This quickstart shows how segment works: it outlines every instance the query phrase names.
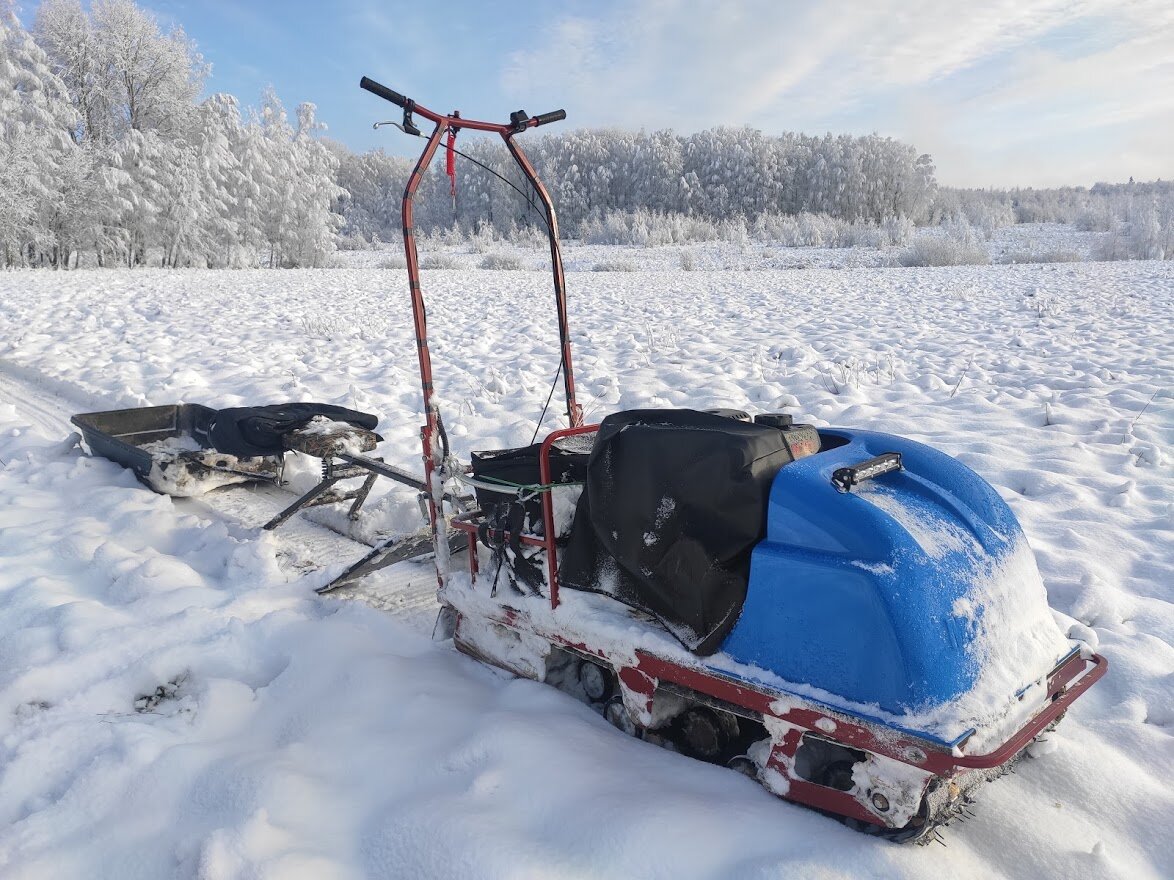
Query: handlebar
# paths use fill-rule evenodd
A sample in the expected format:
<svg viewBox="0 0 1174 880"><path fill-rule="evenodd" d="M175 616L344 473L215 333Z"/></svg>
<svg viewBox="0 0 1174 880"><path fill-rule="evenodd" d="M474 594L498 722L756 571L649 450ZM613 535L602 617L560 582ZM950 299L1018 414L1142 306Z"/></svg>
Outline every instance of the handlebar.
<svg viewBox="0 0 1174 880"><path fill-rule="evenodd" d="M522 110L511 115L511 122L507 124L489 123L466 119L457 115L447 116L431 111L399 93L363 75L360 82L360 87L404 109L405 113L405 120L410 120L411 113L417 113L426 119L438 124L444 123L454 130L464 128L486 131L496 131L504 135L508 132L516 133L530 127L535 127L566 119L566 112L562 109L529 117Z"/></svg>
<svg viewBox="0 0 1174 880"><path fill-rule="evenodd" d="M538 126L553 122L564 120L566 119L566 111L562 109L538 115L532 118L533 125Z"/></svg>
<svg viewBox="0 0 1174 880"><path fill-rule="evenodd" d="M399 93L394 91L367 77L363 76L360 82L360 87L401 107L406 107L409 100Z"/></svg>

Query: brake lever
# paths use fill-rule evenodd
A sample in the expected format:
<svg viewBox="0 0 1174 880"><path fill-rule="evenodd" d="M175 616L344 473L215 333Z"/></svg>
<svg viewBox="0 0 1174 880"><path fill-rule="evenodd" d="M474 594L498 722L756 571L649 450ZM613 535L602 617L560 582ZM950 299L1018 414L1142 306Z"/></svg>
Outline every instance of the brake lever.
<svg viewBox="0 0 1174 880"><path fill-rule="evenodd" d="M409 131L400 123L392 121L382 121L374 123L372 127L376 130L384 126L392 126L404 133L416 136L422 136L420 131L413 126L412 125L413 130Z"/></svg>

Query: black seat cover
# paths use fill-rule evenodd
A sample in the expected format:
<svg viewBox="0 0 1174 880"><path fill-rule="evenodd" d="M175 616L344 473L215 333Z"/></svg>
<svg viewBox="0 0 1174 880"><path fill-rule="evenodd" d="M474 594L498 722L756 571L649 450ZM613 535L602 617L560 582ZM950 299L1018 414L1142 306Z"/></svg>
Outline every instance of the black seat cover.
<svg viewBox="0 0 1174 880"><path fill-rule="evenodd" d="M769 488L780 467L792 461L783 430L692 410L635 410L613 414L602 422L588 462L587 477L560 572L560 583L566 587L602 592L656 616L690 650L702 655L714 653L735 623L745 598L751 550L764 537Z"/></svg>

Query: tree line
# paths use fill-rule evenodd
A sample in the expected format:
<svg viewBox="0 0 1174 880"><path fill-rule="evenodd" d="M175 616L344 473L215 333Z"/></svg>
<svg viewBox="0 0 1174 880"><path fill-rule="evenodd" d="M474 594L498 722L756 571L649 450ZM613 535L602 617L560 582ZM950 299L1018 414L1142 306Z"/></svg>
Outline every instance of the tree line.
<svg viewBox="0 0 1174 880"><path fill-rule="evenodd" d="M815 137L791 133L774 136L749 128L715 128L684 136L667 130L649 133L607 129L586 129L523 139L522 145L554 197L562 231L574 238L619 211L691 216L714 222L736 217L751 221L763 216L810 214L825 215L852 223L880 224L899 217L917 221L927 217L935 190L933 161L907 144L877 135ZM481 138L457 144L475 163L458 159L458 195L454 200L439 160L422 183L415 214L425 230L456 227L470 231L486 224L501 231L541 223L537 206L494 176L504 177L525 193L529 187L498 138ZM336 206L345 221L344 234L368 241L394 237L399 231L399 198L412 162L377 151L357 156L340 149L340 183L346 191Z"/></svg>
<svg viewBox="0 0 1174 880"><path fill-rule="evenodd" d="M30 31L21 26L10 0L0 0L0 262L5 266L112 266L287 267L324 265L337 247L363 247L400 237L400 198L414 161L376 150L358 154L324 137L313 104L298 105L292 119L271 89L251 110L226 93L199 100L209 68L180 27L166 31L132 0L94 0L87 11L78 0L42 0ZM1033 190L963 190L937 186L932 158L899 141L879 136L768 134L749 128L714 128L693 134L595 129L525 136L520 141L553 195L564 235L596 242L643 243L747 236L794 244L899 244L916 224L961 223L986 232L1017 222L1061 222L1110 233L1138 254L1174 254L1174 188L1163 182ZM452 198L442 160L435 161L420 189L415 213L420 230L459 237L488 230L500 235L533 235L544 222L535 202L500 181L502 176L525 194L529 188L499 139L462 133L456 145L474 161L459 158L457 196Z"/></svg>

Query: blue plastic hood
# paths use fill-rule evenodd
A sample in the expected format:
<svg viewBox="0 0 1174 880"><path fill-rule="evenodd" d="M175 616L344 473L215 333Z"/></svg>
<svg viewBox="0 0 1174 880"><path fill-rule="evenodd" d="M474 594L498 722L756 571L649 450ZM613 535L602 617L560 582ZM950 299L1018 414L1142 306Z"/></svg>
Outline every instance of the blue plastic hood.
<svg viewBox="0 0 1174 880"><path fill-rule="evenodd" d="M1067 646L1049 616L1042 586L1016 517L991 486L960 462L925 445L887 434L833 429L821 431L822 451L781 468L771 487L766 537L753 551L748 593L739 620L721 647L733 660L763 668L788 681L809 685L856 704L873 704L892 714L929 710L974 689L988 663L1042 663L1047 667L1005 671L995 678L1005 700L1014 697L1014 681L1024 684L1044 674ZM889 452L901 453L904 469L872 478L844 493L833 487L832 472ZM1019 624L1049 628L1042 636L1021 634ZM1002 653L997 640L1005 637L1020 643L1017 649ZM1023 641L1038 643L1024 655Z"/></svg>

